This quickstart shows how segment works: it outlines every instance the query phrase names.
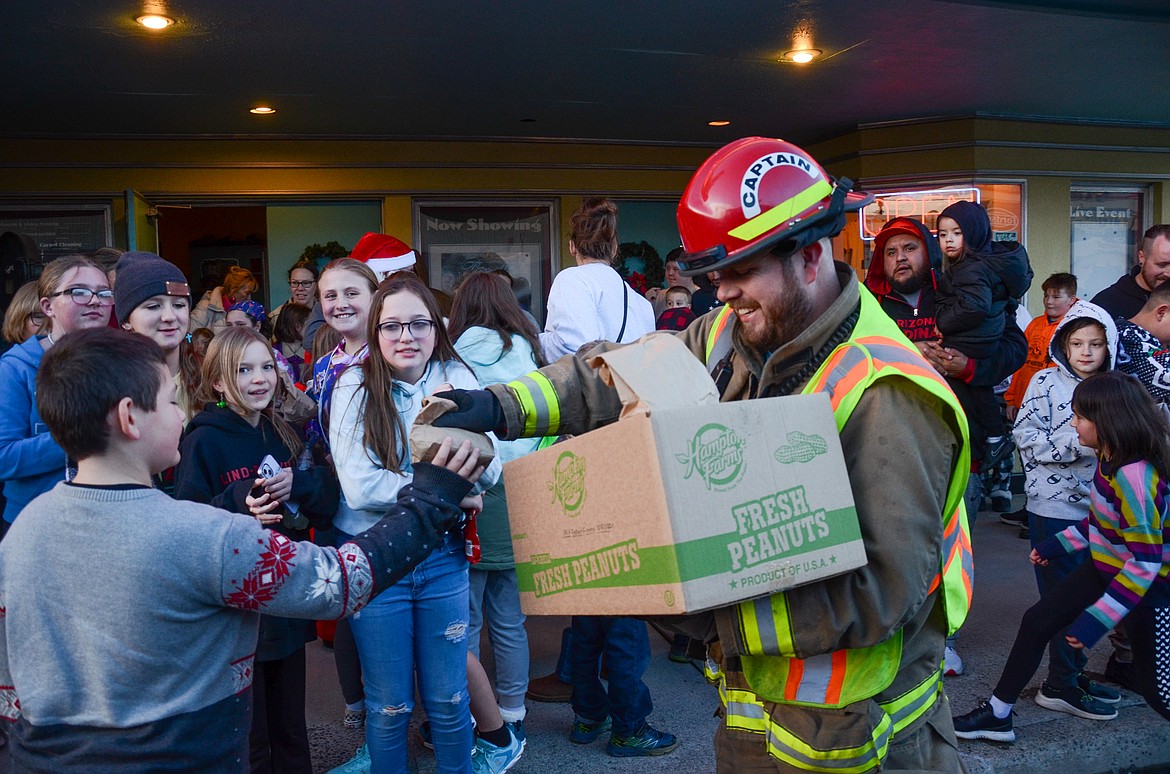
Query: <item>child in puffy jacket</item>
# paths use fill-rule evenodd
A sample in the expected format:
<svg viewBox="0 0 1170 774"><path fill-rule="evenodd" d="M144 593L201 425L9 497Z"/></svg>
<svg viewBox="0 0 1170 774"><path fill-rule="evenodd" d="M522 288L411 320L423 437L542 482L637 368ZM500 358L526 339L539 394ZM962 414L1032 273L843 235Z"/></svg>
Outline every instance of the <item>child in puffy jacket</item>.
<svg viewBox="0 0 1170 774"><path fill-rule="evenodd" d="M1007 325L1015 325L1014 318L1019 299L1029 288L1033 274L1026 251L1017 241L992 242L989 216L981 205L969 201L959 201L945 208L937 220L938 240L945 259L936 294L936 324L944 344L975 360L991 357L999 345ZM973 407L968 419L982 429L984 433L971 433L975 437L986 435L987 447L983 454L975 453L985 468L993 467L1011 448L1005 437L1004 422L992 387L967 387L971 394L963 405Z"/></svg>

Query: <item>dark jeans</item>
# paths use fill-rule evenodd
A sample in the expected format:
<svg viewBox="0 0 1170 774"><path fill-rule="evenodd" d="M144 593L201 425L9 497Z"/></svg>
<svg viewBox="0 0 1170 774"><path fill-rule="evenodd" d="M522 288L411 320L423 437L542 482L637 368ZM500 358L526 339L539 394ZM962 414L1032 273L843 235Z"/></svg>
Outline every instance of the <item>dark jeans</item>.
<svg viewBox="0 0 1170 774"><path fill-rule="evenodd" d="M1049 668L1046 682L1054 688L1065 688L1075 686L1077 677L1084 669L1088 660L1084 650L1071 647L1065 639L1067 627L1056 634L1048 643ZM1070 575L1087 560L1087 551L1080 551L1051 560L1047 566L1034 565L1038 589L1042 598L1049 596L1064 578ZM1029 511L1030 542L1033 548L1076 522L1043 517Z"/></svg>
<svg viewBox="0 0 1170 774"><path fill-rule="evenodd" d="M637 731L649 715L653 707L649 690L641 678L649 664L650 654L646 623L631 618L600 616L573 616L571 625L570 664L573 710L582 720L599 721L612 716L614 734L627 735ZM608 673L608 693L600 680L598 663L603 653Z"/></svg>
<svg viewBox="0 0 1170 774"><path fill-rule="evenodd" d="M1069 625L1087 608L1099 600L1107 587L1106 579L1100 575L1091 561L1085 561L1036 604L1025 613L1007 663L993 694L1004 702L1015 703L1040 664L1046 645L1050 639ZM1133 645L1135 672L1138 684L1145 688L1144 697L1153 709L1170 721L1170 609L1137 607L1125 618Z"/></svg>
<svg viewBox="0 0 1170 774"><path fill-rule="evenodd" d="M253 711L250 738L250 760L252 774L311 774L312 769L305 717L306 677L306 650L302 647L288 657L273 661L255 662L253 677Z"/></svg>

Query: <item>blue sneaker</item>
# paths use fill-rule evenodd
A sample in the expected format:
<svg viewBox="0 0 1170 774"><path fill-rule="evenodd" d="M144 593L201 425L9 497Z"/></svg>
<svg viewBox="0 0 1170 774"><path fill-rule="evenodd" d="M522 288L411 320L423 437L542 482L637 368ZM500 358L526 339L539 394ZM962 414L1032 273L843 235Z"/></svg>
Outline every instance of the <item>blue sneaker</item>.
<svg viewBox="0 0 1170 774"><path fill-rule="evenodd" d="M327 774L370 774L371 768L371 760L369 754L367 745L363 744L356 752L352 758L339 766L328 771Z"/></svg>
<svg viewBox="0 0 1170 774"><path fill-rule="evenodd" d="M615 757L635 757L664 755L670 753L677 747L678 741L674 735L666 732L659 731L645 723L638 731L626 736L620 736L616 733L612 734L607 747L608 754Z"/></svg>
<svg viewBox="0 0 1170 774"><path fill-rule="evenodd" d="M518 721L510 722L506 724L512 733L519 741L522 748L526 747L526 733L523 719Z"/></svg>
<svg viewBox="0 0 1170 774"><path fill-rule="evenodd" d="M570 733L570 742L577 744L588 744L594 742L601 734L610 730L612 723L610 718L606 717L603 721L585 721L579 718L574 720Z"/></svg>
<svg viewBox="0 0 1170 774"><path fill-rule="evenodd" d="M473 774L502 774L510 769L520 758L524 749L524 742L517 737L509 724L509 744L505 747L498 747L481 738L477 738L472 753L471 761Z"/></svg>

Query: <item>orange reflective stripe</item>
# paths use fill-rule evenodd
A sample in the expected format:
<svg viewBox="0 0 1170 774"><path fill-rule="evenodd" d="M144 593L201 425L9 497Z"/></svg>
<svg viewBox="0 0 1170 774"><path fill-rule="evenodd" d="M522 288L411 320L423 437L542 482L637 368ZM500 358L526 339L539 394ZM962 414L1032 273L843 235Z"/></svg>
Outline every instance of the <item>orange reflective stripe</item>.
<svg viewBox="0 0 1170 774"><path fill-rule="evenodd" d="M795 701L797 697L802 681L804 670L804 661L801 659L793 658L789 660L789 669L784 692L785 699L789 701Z"/></svg>
<svg viewBox="0 0 1170 774"><path fill-rule="evenodd" d="M832 652L832 670L829 684L825 694L825 703L831 705L839 704L846 674L847 668L848 652L843 649Z"/></svg>

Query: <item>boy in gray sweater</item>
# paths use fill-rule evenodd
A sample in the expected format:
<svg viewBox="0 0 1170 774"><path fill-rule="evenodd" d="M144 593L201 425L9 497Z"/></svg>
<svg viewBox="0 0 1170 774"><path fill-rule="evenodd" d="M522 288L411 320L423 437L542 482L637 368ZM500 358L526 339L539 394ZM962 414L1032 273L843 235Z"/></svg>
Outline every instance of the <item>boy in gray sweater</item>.
<svg viewBox="0 0 1170 774"><path fill-rule="evenodd" d="M229 514L201 504L175 501L151 486L151 475L176 464L183 421L162 350L146 337L106 328L70 334L47 351L38 374L37 401L52 435L78 464L77 476L34 500L0 546L0 714L8 721L15 772L247 772L251 674L260 614L321 619L349 616L408 573L461 517L460 504L483 469L469 443L453 451L446 442L432 464L416 463L414 481L382 521L338 549L294 542L247 516ZM260 480L237 483L234 498L256 516L279 506Z"/></svg>

